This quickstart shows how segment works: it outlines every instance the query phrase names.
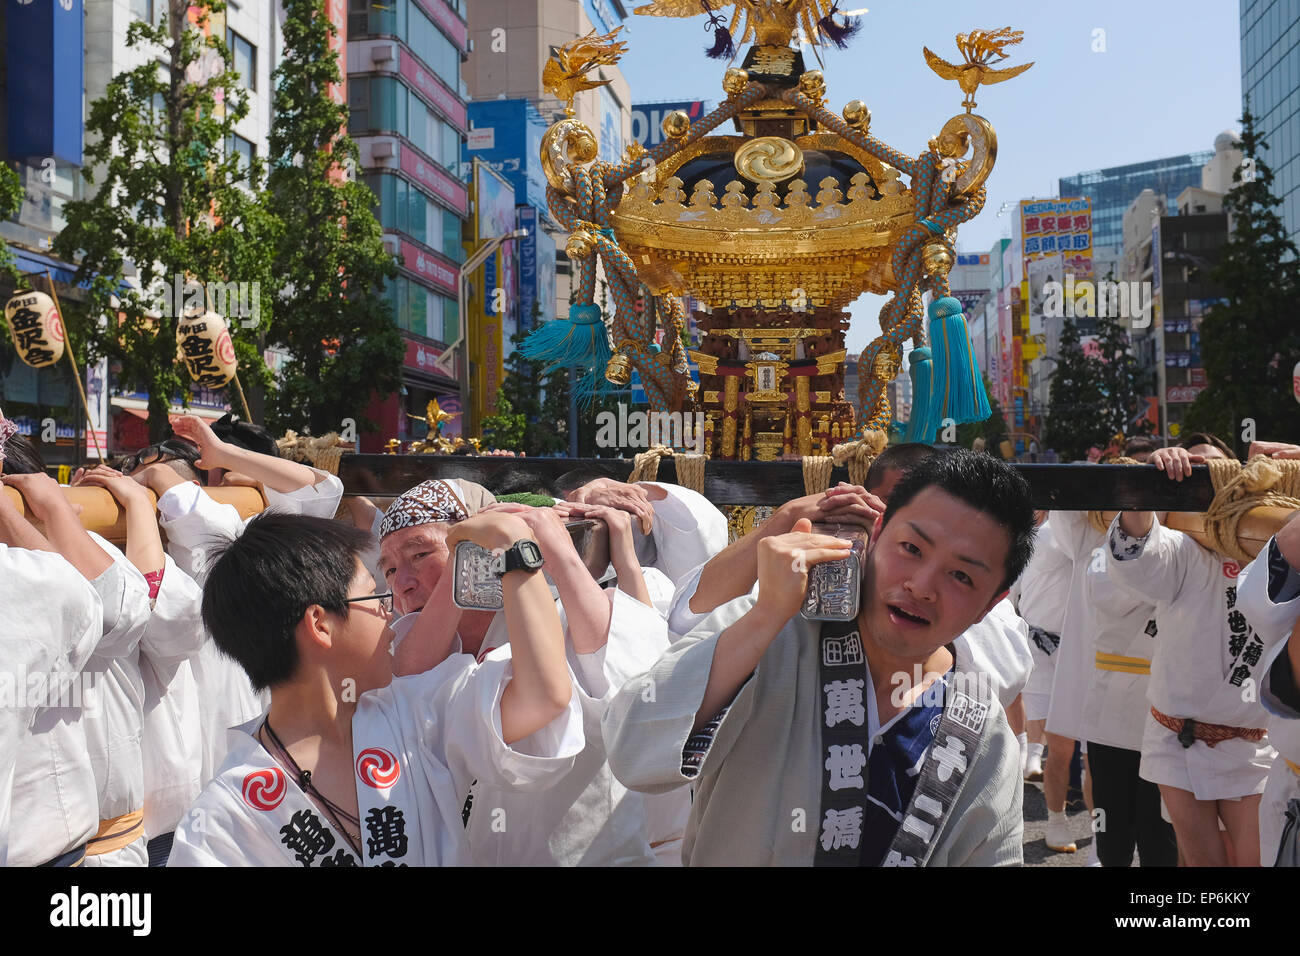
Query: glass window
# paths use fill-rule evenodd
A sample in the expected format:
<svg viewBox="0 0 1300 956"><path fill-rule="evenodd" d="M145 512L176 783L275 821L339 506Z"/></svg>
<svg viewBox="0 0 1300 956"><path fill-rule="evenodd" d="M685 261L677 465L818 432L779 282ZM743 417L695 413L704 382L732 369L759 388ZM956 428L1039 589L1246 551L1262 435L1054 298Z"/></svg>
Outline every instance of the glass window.
<svg viewBox="0 0 1300 956"><path fill-rule="evenodd" d="M443 298L443 332L442 341L446 343L454 342L459 334L458 305L456 300L448 298Z"/></svg>
<svg viewBox="0 0 1300 956"><path fill-rule="evenodd" d="M460 218L453 212L446 210L442 210L442 251L455 261L459 263L464 261L465 256L461 238L462 226Z"/></svg>
<svg viewBox="0 0 1300 956"><path fill-rule="evenodd" d="M152 0L130 0L130 11L133 17L147 22L152 24L154 22L152 6Z"/></svg>
<svg viewBox="0 0 1300 956"><path fill-rule="evenodd" d="M231 68L239 74L244 86L249 89L256 90L256 49L253 44L232 30L227 29L227 44L231 50L232 58Z"/></svg>
<svg viewBox="0 0 1300 956"><path fill-rule="evenodd" d="M225 143L227 155L238 154L240 158L239 168L244 174L245 180L253 158L256 154L256 147L254 143L236 134L230 134L226 139Z"/></svg>

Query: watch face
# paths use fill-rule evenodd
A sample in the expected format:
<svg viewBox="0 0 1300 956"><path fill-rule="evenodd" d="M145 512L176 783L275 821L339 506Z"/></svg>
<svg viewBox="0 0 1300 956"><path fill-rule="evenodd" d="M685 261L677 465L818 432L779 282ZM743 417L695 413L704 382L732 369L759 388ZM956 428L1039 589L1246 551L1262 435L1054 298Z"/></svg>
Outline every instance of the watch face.
<svg viewBox="0 0 1300 956"><path fill-rule="evenodd" d="M523 560L525 568L532 570L540 568L543 564L543 558L539 547L534 541L522 541L518 543L519 554Z"/></svg>

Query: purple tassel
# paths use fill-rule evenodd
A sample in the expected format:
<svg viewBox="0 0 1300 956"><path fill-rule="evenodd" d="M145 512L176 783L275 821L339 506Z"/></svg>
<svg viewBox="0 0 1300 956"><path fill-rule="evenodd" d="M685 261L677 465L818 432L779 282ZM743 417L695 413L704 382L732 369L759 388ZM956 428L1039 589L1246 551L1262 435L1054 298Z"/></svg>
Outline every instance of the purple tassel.
<svg viewBox="0 0 1300 956"><path fill-rule="evenodd" d="M835 22L834 18L839 9L837 1L825 16L818 21L818 32L828 41L838 48L843 49L847 48L849 39L858 33L861 27L861 22L859 18L846 18L844 24L840 25Z"/></svg>
<svg viewBox="0 0 1300 956"><path fill-rule="evenodd" d="M734 57L735 51L734 43L723 17L712 9L708 0L701 0L701 6L709 18L705 30L714 29L714 45L705 51L707 57L715 59L730 59Z"/></svg>

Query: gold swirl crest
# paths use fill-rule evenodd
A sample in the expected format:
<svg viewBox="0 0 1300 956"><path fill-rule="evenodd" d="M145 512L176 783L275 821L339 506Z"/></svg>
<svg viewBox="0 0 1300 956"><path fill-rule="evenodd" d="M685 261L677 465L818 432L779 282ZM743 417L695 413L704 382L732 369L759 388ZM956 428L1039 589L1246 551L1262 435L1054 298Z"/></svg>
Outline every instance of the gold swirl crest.
<svg viewBox="0 0 1300 956"><path fill-rule="evenodd" d="M734 156L734 165L741 176L752 182L782 182L800 173L804 166L803 153L796 144L782 137L768 136L754 139L738 149Z"/></svg>

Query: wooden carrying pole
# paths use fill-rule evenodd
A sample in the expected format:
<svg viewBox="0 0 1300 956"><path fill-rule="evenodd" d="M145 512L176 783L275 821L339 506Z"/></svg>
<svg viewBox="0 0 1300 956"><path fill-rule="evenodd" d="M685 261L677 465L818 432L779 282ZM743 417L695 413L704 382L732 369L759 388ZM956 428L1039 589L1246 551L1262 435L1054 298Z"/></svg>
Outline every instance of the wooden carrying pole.
<svg viewBox="0 0 1300 956"><path fill-rule="evenodd" d="M87 397L77 364L75 360L73 346L52 276L47 268L45 274L65 338L65 350L73 371L73 377L82 402L86 420L96 451L101 463L105 462L105 457L99 443L97 431L91 419Z"/></svg>
<svg viewBox="0 0 1300 956"><path fill-rule="evenodd" d="M76 487L61 487L69 502L82 507L80 519L83 526L117 545L124 544L126 539L126 522L124 510L108 490L97 486L84 485ZM234 506L244 520L266 509L266 501L258 489L245 486L203 488L214 501ZM26 517L32 514L17 489L9 486L0 486L0 494L7 494L20 513ZM39 530L44 530L40 522L35 522Z"/></svg>

